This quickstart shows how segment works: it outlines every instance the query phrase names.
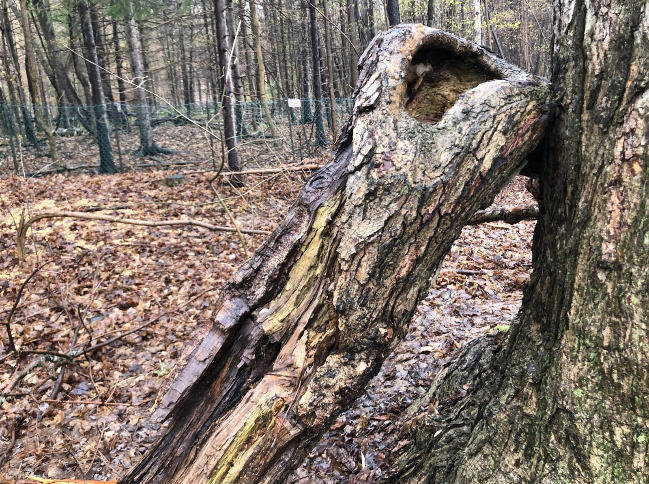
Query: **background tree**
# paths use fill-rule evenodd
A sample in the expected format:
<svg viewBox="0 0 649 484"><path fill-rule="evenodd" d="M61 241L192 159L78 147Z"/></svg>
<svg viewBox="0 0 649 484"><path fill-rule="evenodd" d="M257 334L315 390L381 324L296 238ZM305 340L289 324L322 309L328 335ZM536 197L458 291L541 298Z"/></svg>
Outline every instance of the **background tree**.
<svg viewBox="0 0 649 484"><path fill-rule="evenodd" d="M135 106L139 131L140 146L137 151L137 156L153 156L161 153L166 154L174 153L172 151L160 147L155 144L151 127L151 119L146 91L138 88L134 90ZM134 17L132 8L130 8L130 13L125 22L130 53L131 67L134 80L139 86L146 87L146 79L143 70L139 46L140 44L137 25Z"/></svg>
<svg viewBox="0 0 649 484"><path fill-rule="evenodd" d="M96 138L99 149L100 157L100 163L99 172L102 174L112 174L118 172L114 163L105 107L102 82L99 70L99 63L90 14L89 7L85 0L80 0L77 5L81 22L81 26L86 52L86 65L94 107L96 127Z"/></svg>
<svg viewBox="0 0 649 484"><path fill-rule="evenodd" d="M52 131L47 124L42 115L41 109L46 106L38 106L42 101L41 89L39 83L40 76L39 76L32 39L25 0L19 0L19 5L20 19L23 31L23 39L25 47L25 70L27 75L29 90L31 97L33 106L34 118L38 127L47 137L50 150L49 155L53 161L57 161L58 157L58 152Z"/></svg>

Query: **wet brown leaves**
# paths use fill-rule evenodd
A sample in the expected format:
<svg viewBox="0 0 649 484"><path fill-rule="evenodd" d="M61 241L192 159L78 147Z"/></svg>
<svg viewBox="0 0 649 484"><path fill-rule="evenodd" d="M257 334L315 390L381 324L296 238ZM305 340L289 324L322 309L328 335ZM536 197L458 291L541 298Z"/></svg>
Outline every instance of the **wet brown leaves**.
<svg viewBox="0 0 649 484"><path fill-rule="evenodd" d="M10 353L6 329L0 326L0 393L9 393L0 400L0 454L8 451L0 473L0 482L24 479L31 473L44 478L114 479L136 462L161 429L147 420L162 384L173 371L179 356L197 340L209 325L212 306L222 285L245 259L236 234L216 233L194 227L145 227L66 219L45 220L34 225L27 242L27 262L19 263L15 256L16 223L23 208L31 214L47 210L81 210L97 206L101 213L132 218L158 220L193 218L226 226L229 221L207 185L209 174L186 174L190 182L171 189L160 182L170 171L106 176L54 176L36 179L0 178L0 232L0 315L4 323L24 281L41 262L50 262L28 282L9 325L19 354ZM220 192L242 228L272 230L287 210L303 182L303 173L249 176L243 190L221 185ZM245 235L248 245L255 248L264 238ZM40 358L45 359L29 371L25 371ZM72 359L58 358L52 354L70 355ZM86 357L83 352L95 347Z"/></svg>

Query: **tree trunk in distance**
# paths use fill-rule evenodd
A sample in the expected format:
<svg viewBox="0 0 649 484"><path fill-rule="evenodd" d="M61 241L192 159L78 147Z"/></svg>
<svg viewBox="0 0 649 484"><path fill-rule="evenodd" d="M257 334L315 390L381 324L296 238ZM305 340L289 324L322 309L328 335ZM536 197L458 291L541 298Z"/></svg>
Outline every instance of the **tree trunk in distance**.
<svg viewBox="0 0 649 484"><path fill-rule="evenodd" d="M140 146L136 152L136 156L154 156L158 154L170 154L174 151L159 147L155 144L151 127L151 122L149 106L146 91L140 88L135 88L134 92L136 115L139 131ZM142 64L140 50L140 43L137 24L132 15L124 21L127 35L126 35L130 53L131 68L134 79L138 86L144 86L146 80Z"/></svg>
<svg viewBox="0 0 649 484"><path fill-rule="evenodd" d="M310 25L312 63L312 69L315 103L314 109L316 133L314 144L317 146L323 146L327 144L323 123L322 87L321 72L320 68L319 39L317 24L317 15L314 0L306 0L308 4Z"/></svg>
<svg viewBox="0 0 649 484"><path fill-rule="evenodd" d="M98 65L98 60L88 5L85 0L81 0L77 4L81 21L81 28L88 58L86 62L93 102L96 122L96 138L99 150L100 158L99 174L113 174L118 172L113 159L111 142L107 122L106 110L104 102L102 83Z"/></svg>
<svg viewBox="0 0 649 484"><path fill-rule="evenodd" d="M334 83L334 72L332 54L332 42L331 29L329 21L330 18L327 0L322 0L325 28L325 50L326 54L328 78L327 81L329 93L331 122L332 140L335 144L338 135L337 114L337 110Z"/></svg>
<svg viewBox="0 0 649 484"><path fill-rule="evenodd" d="M130 126L128 116L128 107L126 101L126 90L123 71L123 61L124 61L119 39L118 21L112 20L112 40L114 47L115 53L116 75L117 73L118 94L120 105L123 127L130 132Z"/></svg>
<svg viewBox="0 0 649 484"><path fill-rule="evenodd" d="M239 139L245 136L249 136L244 123L243 108L243 85L240 66L241 62L239 51L239 45L242 33L240 28L237 33L237 24L240 16L235 16L233 0L226 0L226 15L229 39L232 46L233 55L231 64L232 64L233 85L235 96L235 119L237 131L237 135ZM241 19L241 25L245 22Z"/></svg>
<svg viewBox="0 0 649 484"><path fill-rule="evenodd" d="M428 0L427 3L427 18L426 25L433 28L434 24L435 10L434 0Z"/></svg>
<svg viewBox="0 0 649 484"><path fill-rule="evenodd" d="M174 483L279 483L299 463L340 412L350 406L406 331L418 302L427 294L430 278L436 274L454 239L478 208L485 207L519 169L526 154L538 143L546 127L549 92L544 82L500 60L474 44L425 26L401 26L377 37L364 54L353 116L331 161L307 182L285 220L225 287L215 309L212 330L187 358L187 363L151 418L157 422L173 416L164 434L120 484L157 482Z"/></svg>
<svg viewBox="0 0 649 484"><path fill-rule="evenodd" d="M350 61L350 81L351 91L353 92L356 87L358 80L358 64L359 56L357 52L359 48L359 37L358 17L356 16L357 4L358 0L347 0L347 7L349 30L349 36L352 44L348 46L349 57Z"/></svg>
<svg viewBox="0 0 649 484"><path fill-rule="evenodd" d="M230 73L229 54L224 0L214 0L217 48L220 67L221 71L220 76L223 99L222 109L225 143L227 150L227 154L228 166L231 171L240 171L238 156L236 148L236 132L234 106L234 97L232 83L232 77ZM242 186L242 180L238 177L232 177L231 182L238 186Z"/></svg>
<svg viewBox="0 0 649 484"><path fill-rule="evenodd" d="M24 132L28 142L38 148L38 142L32 117L27 108L27 102L22 83L16 48L11 29L11 24L9 16L8 7L4 1L3 5L2 20L3 46L4 50L3 60L10 94L15 91L20 102L14 102L18 106L23 119ZM18 101L15 98L14 92L14 101Z"/></svg>
<svg viewBox="0 0 649 484"><path fill-rule="evenodd" d="M482 44L482 15L481 0L471 0L471 4L473 8L473 15L474 19L473 24L474 25L473 32L473 42L478 44Z"/></svg>
<svg viewBox="0 0 649 484"><path fill-rule="evenodd" d="M61 57L61 47L57 44L55 33L51 19L50 6L48 0L33 0L32 3L35 16L38 21L47 49L47 58L54 74L59 91L64 95L68 102L74 105L77 109L79 114L79 118L83 126L89 133L94 134L92 122L88 118L84 104L73 85L67 72L64 61Z"/></svg>
<svg viewBox="0 0 649 484"><path fill-rule="evenodd" d="M25 59L25 68L28 79L28 84L33 105L34 117L37 127L47 136L49 147L49 155L53 162L58 162L58 154L55 137L51 129L47 125L40 112L37 105L40 102L41 94L38 81L39 77L38 68L36 62L27 12L27 9L25 0L18 1L20 16L20 20L23 32L23 36Z"/></svg>
<svg viewBox="0 0 649 484"><path fill-rule="evenodd" d="M386 8L389 28L397 25L401 22L400 17L399 4L399 0L386 0Z"/></svg>
<svg viewBox="0 0 649 484"><path fill-rule="evenodd" d="M266 84L266 75L265 64L263 58L261 43L260 24L255 0L249 0L249 5L251 17L251 27L254 40L255 52L255 56L257 63L257 95L258 99L261 104L266 123L276 146L280 145L275 125L271 115L267 101L265 88Z"/></svg>
<svg viewBox="0 0 649 484"><path fill-rule="evenodd" d="M647 423L649 419L647 363L649 356L646 315L649 310L649 244L646 195L649 184L649 99L646 83L649 67L648 13L644 2L615 0L609 3L598 0L568 7L555 1L554 24L555 41L552 65L552 82L557 100L546 141L540 179L540 216L534 236L532 276L524 292L522 309L504 337L475 340L450 367L443 369L425 398L412 405L418 409L430 402L429 410L411 420L411 431L398 438L411 442L399 451L393 470L383 476L383 482L484 483L646 483Z"/></svg>

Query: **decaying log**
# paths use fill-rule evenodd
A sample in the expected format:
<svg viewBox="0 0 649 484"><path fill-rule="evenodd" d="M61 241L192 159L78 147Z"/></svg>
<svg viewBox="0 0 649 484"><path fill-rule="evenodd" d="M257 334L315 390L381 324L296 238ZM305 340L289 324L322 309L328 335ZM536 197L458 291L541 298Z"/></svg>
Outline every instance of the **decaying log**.
<svg viewBox="0 0 649 484"><path fill-rule="evenodd" d="M534 220L538 218L539 214L539 207L535 204L530 205L497 207L484 209L477 212L468 220L467 225L476 225L496 221L504 221L509 224L515 224L524 220Z"/></svg>
<svg viewBox="0 0 649 484"><path fill-rule="evenodd" d="M546 83L499 59L475 45L438 30L413 25L399 26L375 38L363 55L353 115L331 160L308 180L285 220L225 287L215 309L211 331L196 348L152 417L156 421L171 419L163 435L134 469L119 482L212 483L282 482L342 410L351 404L405 333L415 309L461 229L478 209L486 206L520 168L526 154L535 147L545 130L549 93Z"/></svg>

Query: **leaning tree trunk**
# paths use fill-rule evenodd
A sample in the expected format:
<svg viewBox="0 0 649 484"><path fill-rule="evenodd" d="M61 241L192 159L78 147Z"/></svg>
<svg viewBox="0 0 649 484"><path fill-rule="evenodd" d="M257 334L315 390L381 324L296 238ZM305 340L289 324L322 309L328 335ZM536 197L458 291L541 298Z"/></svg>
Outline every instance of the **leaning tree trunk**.
<svg viewBox="0 0 649 484"><path fill-rule="evenodd" d="M281 482L318 440L338 414L350 405L405 333L417 305L426 292L452 242L477 209L486 206L520 168L525 155L537 144L546 126L548 90L544 83L468 42L421 25L399 27L375 39L363 56L354 114L331 161L308 181L286 219L226 286L215 310L212 329L194 351L152 418L161 421L172 416L165 433L121 483Z"/></svg>
<svg viewBox="0 0 649 484"><path fill-rule="evenodd" d="M533 273L525 292L518 323L512 326L507 341L478 340L437 379L425 400L433 405L411 424L410 444L404 448L384 482L478 483L646 483L648 474L649 380L649 337L646 324L649 311L649 230L647 196L649 188L649 97L646 80L649 75L649 18L644 1L577 2L564 12L556 2L553 82L557 95L556 117L548 134L541 177L540 218L535 232Z"/></svg>

